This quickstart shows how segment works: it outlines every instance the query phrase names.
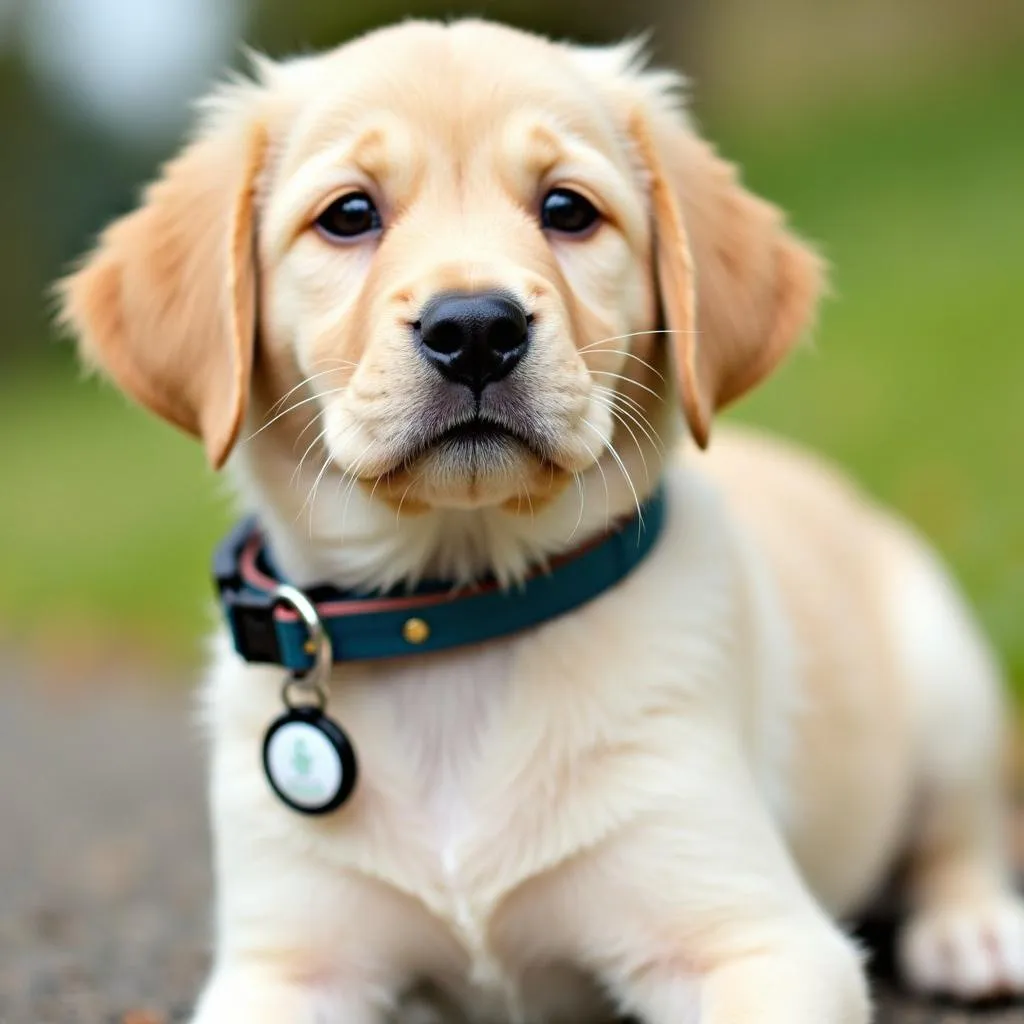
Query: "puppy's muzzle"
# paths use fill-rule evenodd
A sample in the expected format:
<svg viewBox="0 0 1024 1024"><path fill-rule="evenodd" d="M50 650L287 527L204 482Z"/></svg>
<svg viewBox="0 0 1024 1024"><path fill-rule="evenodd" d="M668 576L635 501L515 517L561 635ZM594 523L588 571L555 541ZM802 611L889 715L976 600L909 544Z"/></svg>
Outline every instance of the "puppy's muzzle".
<svg viewBox="0 0 1024 1024"><path fill-rule="evenodd" d="M450 381L468 387L478 401L487 386L506 377L522 359L529 347L530 317L516 300L501 292L489 291L476 293L447 293L436 296L428 302L413 329L422 355Z"/></svg>

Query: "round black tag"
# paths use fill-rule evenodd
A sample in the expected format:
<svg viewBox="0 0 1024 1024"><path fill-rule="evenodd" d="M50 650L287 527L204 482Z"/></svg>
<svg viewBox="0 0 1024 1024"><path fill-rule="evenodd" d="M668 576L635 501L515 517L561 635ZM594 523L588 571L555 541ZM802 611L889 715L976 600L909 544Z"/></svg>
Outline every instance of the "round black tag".
<svg viewBox="0 0 1024 1024"><path fill-rule="evenodd" d="M301 813L312 815L326 814L338 808L351 794L357 780L357 764L353 747L339 725L316 707L297 707L289 710L273 722L266 733L263 746L263 761L265 773L273 790L286 805Z"/></svg>

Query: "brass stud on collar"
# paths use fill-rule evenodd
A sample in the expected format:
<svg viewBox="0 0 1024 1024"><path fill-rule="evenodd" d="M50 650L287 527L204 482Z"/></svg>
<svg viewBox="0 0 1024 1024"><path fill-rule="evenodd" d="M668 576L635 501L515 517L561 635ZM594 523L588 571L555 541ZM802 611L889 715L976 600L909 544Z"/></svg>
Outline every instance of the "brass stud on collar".
<svg viewBox="0 0 1024 1024"><path fill-rule="evenodd" d="M421 618L413 617L406 620L402 628L402 635L406 642L416 645L422 644L428 640L431 632L428 624Z"/></svg>

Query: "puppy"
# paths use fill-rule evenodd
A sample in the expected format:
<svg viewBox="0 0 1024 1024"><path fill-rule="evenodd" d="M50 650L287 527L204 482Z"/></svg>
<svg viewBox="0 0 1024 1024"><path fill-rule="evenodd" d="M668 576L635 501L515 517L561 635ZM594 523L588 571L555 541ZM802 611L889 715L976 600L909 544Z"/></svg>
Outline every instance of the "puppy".
<svg viewBox="0 0 1024 1024"><path fill-rule="evenodd" d="M212 466L227 468L245 510L257 514L279 575L301 589L326 583L367 597L441 580L459 596L486 579L509 592L629 524L661 486L666 518L650 554L618 581L572 611L486 642L417 653L426 625L409 632L410 652L370 660L338 658L323 696L359 755L359 779L347 803L324 815L300 815L276 797L259 766L259 744L281 710L282 667L246 663L222 636L205 686L218 892L216 958L194 1024L367 1024L424 1007L442 1019L571 1022L630 1014L652 1024L861 1024L871 1017L861 955L837 924L867 905L899 858L909 865L903 965L915 986L968 998L1024 990L1024 911L1011 889L998 770L1004 730L996 666L959 596L927 545L822 464L768 439L724 432L708 446L714 412L767 377L810 324L822 282L821 261L691 128L674 75L644 69L636 46L579 49L476 20L385 28L331 52L278 64L259 58L255 77L215 93L199 134L63 285L63 309L87 359L145 407L203 441Z"/></svg>

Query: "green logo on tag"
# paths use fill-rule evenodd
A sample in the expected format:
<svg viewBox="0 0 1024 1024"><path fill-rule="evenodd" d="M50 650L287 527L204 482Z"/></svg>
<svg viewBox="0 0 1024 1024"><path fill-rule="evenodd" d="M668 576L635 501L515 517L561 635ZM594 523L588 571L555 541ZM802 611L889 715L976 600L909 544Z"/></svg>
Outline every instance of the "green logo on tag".
<svg viewBox="0 0 1024 1024"><path fill-rule="evenodd" d="M313 758L309 753L305 740L300 738L294 742L292 753L292 763L294 768L297 773L304 776L309 774L312 768Z"/></svg>

